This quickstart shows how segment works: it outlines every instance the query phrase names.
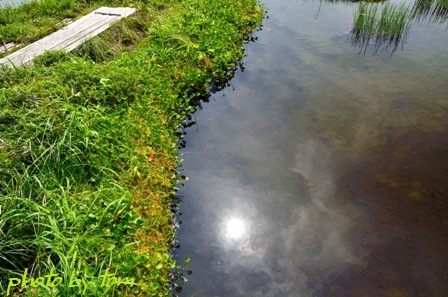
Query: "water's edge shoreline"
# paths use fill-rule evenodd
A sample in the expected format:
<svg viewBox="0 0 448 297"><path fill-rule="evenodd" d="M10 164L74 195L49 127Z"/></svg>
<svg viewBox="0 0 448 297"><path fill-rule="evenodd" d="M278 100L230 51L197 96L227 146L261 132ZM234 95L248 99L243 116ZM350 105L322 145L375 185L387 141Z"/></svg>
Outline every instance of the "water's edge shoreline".
<svg viewBox="0 0 448 297"><path fill-rule="evenodd" d="M200 96L209 92L210 85L222 83L232 75L238 61L244 57L242 46L253 31L261 24L263 9L258 1L249 0L209 2L200 0L147 3L143 1L104 1L84 6L67 1L47 1L47 7L28 4L16 10L0 9L0 16L17 14L16 19L23 15L42 16L33 20L33 27L49 19L53 8L61 12L51 17L52 22L61 21L71 13L90 10L104 4L136 7L139 13L120 25L114 34L103 34L74 54L50 52L36 59L33 66L19 69L3 69L0 73L0 199L1 211L0 292L16 296L35 294L42 296L169 296L171 288L170 271L178 265L170 255L173 237L172 201L176 184L180 180L178 150L179 128L189 113L193 112ZM13 36L16 24L7 18L0 30L2 36L30 41L37 36ZM99 58L102 41L114 39L123 47Z"/></svg>

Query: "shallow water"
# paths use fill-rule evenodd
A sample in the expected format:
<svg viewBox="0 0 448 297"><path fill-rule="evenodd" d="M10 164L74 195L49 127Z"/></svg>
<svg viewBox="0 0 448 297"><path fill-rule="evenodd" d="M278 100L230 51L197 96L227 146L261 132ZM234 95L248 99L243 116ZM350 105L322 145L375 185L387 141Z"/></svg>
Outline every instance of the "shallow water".
<svg viewBox="0 0 448 297"><path fill-rule="evenodd" d="M230 88L218 93L195 114L196 125L186 130L187 147L180 152L184 161L181 171L190 178L178 194L184 198L180 209L182 222L178 237L180 248L174 251L180 263L188 255L192 261L185 266L194 272L182 286L181 296L230 297L249 296L318 297L448 296L448 99L448 34L445 23L414 22L411 26L407 42L393 54L389 51L360 53L360 47L351 47L350 36L356 2L265 1L270 10L262 31L257 33L258 41L248 45L244 72L237 72Z"/></svg>
<svg viewBox="0 0 448 297"><path fill-rule="evenodd" d="M27 2L31 2L31 0L0 0L0 8L7 6L14 7L19 6L19 5Z"/></svg>

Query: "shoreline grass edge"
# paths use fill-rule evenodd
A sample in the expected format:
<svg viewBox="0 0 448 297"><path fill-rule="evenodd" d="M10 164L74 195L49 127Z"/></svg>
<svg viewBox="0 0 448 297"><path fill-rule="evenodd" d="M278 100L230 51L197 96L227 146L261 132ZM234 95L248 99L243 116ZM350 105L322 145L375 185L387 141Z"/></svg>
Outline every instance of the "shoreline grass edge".
<svg viewBox="0 0 448 297"><path fill-rule="evenodd" d="M242 47L247 37L261 24L264 9L257 0L219 1L187 0L180 1L81 1L93 6L108 5L137 7L138 15L118 24L113 38L124 45L99 59L97 54L112 45L110 33L100 35L91 45L75 53L49 52L35 59L32 67L4 69L0 72L0 294L14 296L170 296L170 271L177 266L170 254L174 234L171 207L175 186L179 179L178 135L179 127L188 114L194 111L194 101L209 90L210 84L223 81L231 76L238 61L244 57ZM0 34L9 30L7 21L1 23ZM7 293L11 278L15 280Z"/></svg>

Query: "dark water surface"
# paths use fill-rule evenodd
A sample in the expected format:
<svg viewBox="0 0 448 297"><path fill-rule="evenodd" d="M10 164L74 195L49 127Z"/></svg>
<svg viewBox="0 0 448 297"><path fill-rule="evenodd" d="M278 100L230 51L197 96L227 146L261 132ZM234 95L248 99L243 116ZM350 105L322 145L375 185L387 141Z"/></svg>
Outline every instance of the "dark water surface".
<svg viewBox="0 0 448 297"><path fill-rule="evenodd" d="M187 129L187 147L182 150L183 172L189 179L179 193L183 200L180 211L182 223L177 238L181 247L174 251L180 263L185 256L192 257L186 268L193 271L179 296L230 297L273 296L286 297L369 297L448 296L448 40L447 23L414 22L411 26L407 42L391 56L391 51L359 54L360 48L352 46L349 40L356 3L345 2L281 1L268 0L269 14L257 42L248 45L244 72L238 72L232 82L233 86L216 95L195 114L197 125Z"/></svg>

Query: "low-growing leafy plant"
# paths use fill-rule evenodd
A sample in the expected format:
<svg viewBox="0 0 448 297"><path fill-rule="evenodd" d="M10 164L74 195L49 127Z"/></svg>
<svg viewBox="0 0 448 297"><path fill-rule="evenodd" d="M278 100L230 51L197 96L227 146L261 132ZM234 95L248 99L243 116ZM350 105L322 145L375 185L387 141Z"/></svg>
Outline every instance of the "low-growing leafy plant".
<svg viewBox="0 0 448 297"><path fill-rule="evenodd" d="M226 81L232 74L239 59L243 58L243 42L261 21L262 11L257 0L224 0L216 1L196 0L174 1L62 1L48 0L31 3L15 10L0 9L0 35L3 40L32 40L31 35L11 34L21 23L33 29L33 18L54 17L55 23L68 16L72 17L101 5L134 6L140 11L134 16L91 42L106 45L93 51L80 49L75 53L49 52L35 59L33 66L0 70L0 294L5 295L9 278L20 277L26 270L30 278L43 276L53 272L64 277L62 283L53 289L15 286L11 292L16 296L166 296L170 294L170 270L177 266L170 255L173 232L171 201L179 175L177 169L179 162L177 147L178 128L194 107L200 95L207 93L212 84ZM107 270L119 276L135 278L136 286L103 287L94 281L87 283L87 293L82 293L82 288L69 286L71 272L87 277L97 276ZM108 55L100 56L109 49Z"/></svg>

